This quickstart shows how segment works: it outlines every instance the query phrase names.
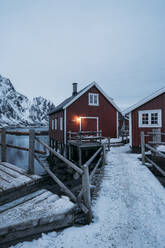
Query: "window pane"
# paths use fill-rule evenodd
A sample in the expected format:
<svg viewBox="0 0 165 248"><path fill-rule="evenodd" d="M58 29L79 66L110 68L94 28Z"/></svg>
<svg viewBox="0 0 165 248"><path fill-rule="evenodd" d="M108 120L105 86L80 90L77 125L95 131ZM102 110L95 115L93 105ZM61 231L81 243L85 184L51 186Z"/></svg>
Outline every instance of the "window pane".
<svg viewBox="0 0 165 248"><path fill-rule="evenodd" d="M98 96L96 95L94 95L94 104L96 104L97 106L98 102Z"/></svg>
<svg viewBox="0 0 165 248"><path fill-rule="evenodd" d="M90 94L90 104L93 104L93 96L94 95Z"/></svg>
<svg viewBox="0 0 165 248"><path fill-rule="evenodd" d="M149 124L149 117L148 113L144 113L146 114L142 114L142 124Z"/></svg>
<svg viewBox="0 0 165 248"><path fill-rule="evenodd" d="M158 113L151 113L151 124L158 124Z"/></svg>

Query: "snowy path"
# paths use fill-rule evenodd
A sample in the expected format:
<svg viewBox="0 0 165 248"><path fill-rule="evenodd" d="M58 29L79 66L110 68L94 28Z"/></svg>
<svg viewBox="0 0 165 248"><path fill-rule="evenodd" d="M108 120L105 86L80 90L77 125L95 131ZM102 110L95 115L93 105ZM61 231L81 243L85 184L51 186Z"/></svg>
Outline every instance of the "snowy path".
<svg viewBox="0 0 165 248"><path fill-rule="evenodd" d="M71 227L58 234L54 232L44 235L39 239L32 242L25 242L16 246L16 248L39 248L84 248L88 247L93 248L113 248L117 247L122 248L165 248L165 190L147 168L141 165L140 161L138 161L136 154L131 154L127 153L128 149L128 145L123 147L112 148L108 155L108 163L105 168L105 173L98 198L93 204L94 219L93 223L88 226L80 227Z"/></svg>

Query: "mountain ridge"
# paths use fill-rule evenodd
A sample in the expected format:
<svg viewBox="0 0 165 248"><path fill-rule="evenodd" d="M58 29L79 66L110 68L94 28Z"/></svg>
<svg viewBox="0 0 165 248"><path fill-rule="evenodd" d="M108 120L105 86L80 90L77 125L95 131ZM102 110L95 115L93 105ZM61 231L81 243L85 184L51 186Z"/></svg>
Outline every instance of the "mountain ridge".
<svg viewBox="0 0 165 248"><path fill-rule="evenodd" d="M55 107L53 103L45 98L41 96L35 97L31 100L26 96L16 91L13 85L9 79L0 75L0 127L9 126L47 126L48 124L48 113Z"/></svg>

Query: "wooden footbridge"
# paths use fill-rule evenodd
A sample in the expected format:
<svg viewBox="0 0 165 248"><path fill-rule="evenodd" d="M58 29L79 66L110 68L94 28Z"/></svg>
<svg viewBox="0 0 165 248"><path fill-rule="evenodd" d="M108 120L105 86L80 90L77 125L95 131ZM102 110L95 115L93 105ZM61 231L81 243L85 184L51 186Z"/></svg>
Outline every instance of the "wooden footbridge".
<svg viewBox="0 0 165 248"><path fill-rule="evenodd" d="M49 146L38 137L49 133L45 132L35 132L32 128L28 132L12 131L8 131L4 128L0 130L1 136L1 151L0 174L0 247L5 247L23 240L31 239L35 236L47 231L56 230L74 224L75 218L75 209L79 208L85 214L86 223L90 223L92 219L91 204L91 185L95 174L99 166L105 165L105 153L106 155L105 143L98 145L97 143L97 149L87 162L81 165L82 159L79 160L78 165ZM61 181L58 177L40 158L38 154L46 154L45 150L49 151L50 155L56 157L63 162L66 167L71 169L77 173L81 179L81 184L78 192L74 192ZM34 163L35 159L49 175L56 185L60 187L65 196L61 197L45 189L41 189L40 184L42 180L42 176L34 175L35 168ZM27 170L20 169L15 165L6 162L6 147L28 151L28 166ZM6 143L6 135L29 135L29 147L21 147ZM43 146L44 150L35 150L35 142L37 142Z"/></svg>

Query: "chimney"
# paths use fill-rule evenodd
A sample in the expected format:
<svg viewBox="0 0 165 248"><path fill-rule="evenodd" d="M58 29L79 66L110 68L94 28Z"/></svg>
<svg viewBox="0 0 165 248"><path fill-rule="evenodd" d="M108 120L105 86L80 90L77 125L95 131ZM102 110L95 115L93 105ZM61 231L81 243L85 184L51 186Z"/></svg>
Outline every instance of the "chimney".
<svg viewBox="0 0 165 248"><path fill-rule="evenodd" d="M77 94L77 85L79 84L76 83L71 84L73 85L73 89L72 96L76 96Z"/></svg>

